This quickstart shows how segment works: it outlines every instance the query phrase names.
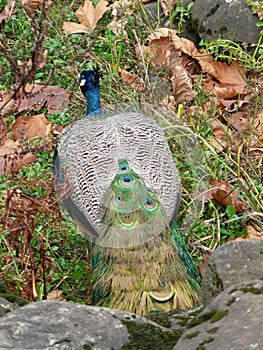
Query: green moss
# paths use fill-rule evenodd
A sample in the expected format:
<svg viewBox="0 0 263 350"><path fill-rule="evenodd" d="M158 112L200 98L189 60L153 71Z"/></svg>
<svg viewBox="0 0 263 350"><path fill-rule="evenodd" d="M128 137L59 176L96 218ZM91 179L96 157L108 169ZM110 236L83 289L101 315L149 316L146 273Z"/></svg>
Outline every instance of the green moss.
<svg viewBox="0 0 263 350"><path fill-rule="evenodd" d="M195 350L205 350L205 348L202 344L200 347L199 345L196 349L195 347Z"/></svg>
<svg viewBox="0 0 263 350"><path fill-rule="evenodd" d="M218 4L214 6L209 12L206 17L209 17L215 14L215 13L218 9L220 6L219 4Z"/></svg>
<svg viewBox="0 0 263 350"><path fill-rule="evenodd" d="M213 342L214 338L211 337L201 343L200 345L208 344L209 343Z"/></svg>
<svg viewBox="0 0 263 350"><path fill-rule="evenodd" d="M24 305L28 304L28 301L20 297L13 292L9 290L8 286L7 286L6 282L2 281L0 283L0 297L1 297L7 300L12 303L15 303L20 306L24 306Z"/></svg>
<svg viewBox="0 0 263 350"><path fill-rule="evenodd" d="M221 35L222 34L225 33L229 30L228 29L226 26L222 26L219 31Z"/></svg>
<svg viewBox="0 0 263 350"><path fill-rule="evenodd" d="M183 327L186 327L187 324L189 319L187 318L185 318L180 321L182 322L179 322L179 325Z"/></svg>
<svg viewBox="0 0 263 350"><path fill-rule="evenodd" d="M54 345L57 345L58 343L58 345L66 343L71 343L71 339L66 338L68 339L63 339L54 343Z"/></svg>
<svg viewBox="0 0 263 350"><path fill-rule="evenodd" d="M247 285L247 286L240 288L239 290L243 291L245 293L260 294L262 294L263 292L263 290L259 288L255 288L255 287L251 285Z"/></svg>
<svg viewBox="0 0 263 350"><path fill-rule="evenodd" d="M191 328L203 323L204 322L208 321L208 320L212 319L212 317L218 312L215 310L211 310L211 311L204 313L198 316L189 322L188 323L186 326L187 328Z"/></svg>
<svg viewBox="0 0 263 350"><path fill-rule="evenodd" d="M136 349L145 350L158 348L160 350L168 350L173 348L183 333L179 331L163 331L158 327L154 325L148 324L139 324L133 321L123 321L123 324L125 324L128 330L130 341L124 345L121 349L126 350L131 350Z"/></svg>
<svg viewBox="0 0 263 350"><path fill-rule="evenodd" d="M171 326L170 315L169 313L155 312L156 313L152 313L146 317L148 318L154 322L164 327L169 328Z"/></svg>
<svg viewBox="0 0 263 350"><path fill-rule="evenodd" d="M224 316L228 314L228 310L221 310L219 311L218 311L213 315L211 319L211 323L217 322L217 321L221 320Z"/></svg>
<svg viewBox="0 0 263 350"><path fill-rule="evenodd" d="M216 333L219 328L220 327L215 327L213 328L212 328L206 331L207 333L211 333L212 334Z"/></svg>
<svg viewBox="0 0 263 350"><path fill-rule="evenodd" d="M186 335L185 338L187 339L191 339L199 335L200 333L201 332L197 331Z"/></svg>
<svg viewBox="0 0 263 350"><path fill-rule="evenodd" d="M92 349L92 345L87 344L86 343L83 347L84 350L91 350Z"/></svg>

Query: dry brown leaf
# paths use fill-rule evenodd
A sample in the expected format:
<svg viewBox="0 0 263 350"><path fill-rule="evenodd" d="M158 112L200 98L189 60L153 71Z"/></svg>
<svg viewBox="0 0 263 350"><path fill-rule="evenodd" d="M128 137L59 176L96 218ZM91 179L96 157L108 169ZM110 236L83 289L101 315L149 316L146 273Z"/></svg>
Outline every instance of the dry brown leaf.
<svg viewBox="0 0 263 350"><path fill-rule="evenodd" d="M144 85L142 81L137 77L133 74L129 72L124 69L119 68L118 72L121 77L122 80L129 88L141 90L144 88Z"/></svg>
<svg viewBox="0 0 263 350"><path fill-rule="evenodd" d="M52 128L52 133L56 135L62 135L62 133L64 129L62 125L60 124L54 124Z"/></svg>
<svg viewBox="0 0 263 350"><path fill-rule="evenodd" d="M245 100L235 99L230 100L218 98L218 101L223 108L228 112L235 112L239 110L239 111L243 109L247 106L249 102Z"/></svg>
<svg viewBox="0 0 263 350"><path fill-rule="evenodd" d="M263 135L263 109L259 110L255 119L253 123L254 125L253 132L259 136L262 137Z"/></svg>
<svg viewBox="0 0 263 350"><path fill-rule="evenodd" d="M16 9L14 9L14 5L13 7L14 1L12 0L8 0L6 6L5 4L4 8L2 12L0 12L0 25L4 19L8 18L12 15L16 13Z"/></svg>
<svg viewBox="0 0 263 350"><path fill-rule="evenodd" d="M32 108L37 111L47 104L47 109L48 113L60 112L66 108L70 103L69 96L66 90L57 86L46 86L35 84L30 85L26 85L25 89L26 95L16 99L9 99L13 96L13 91L4 92L0 98L1 105L0 106L0 110L3 115L6 115L18 111L28 110Z"/></svg>
<svg viewBox="0 0 263 350"><path fill-rule="evenodd" d="M4 144L0 146L0 175L6 175L6 174L14 172L15 173L19 171L24 165L26 166L37 160L37 157L33 154L29 152L23 150L20 141L15 141L11 139L6 139L6 140Z"/></svg>
<svg viewBox="0 0 263 350"><path fill-rule="evenodd" d="M0 145L3 144L7 134L6 120L4 118L0 118Z"/></svg>
<svg viewBox="0 0 263 350"><path fill-rule="evenodd" d="M211 256L211 254L207 254L203 256L203 262L199 265L199 269L202 276L204 276L204 275L206 271L208 262Z"/></svg>
<svg viewBox="0 0 263 350"><path fill-rule="evenodd" d="M114 34L118 35L122 35L126 38L128 38L128 35L126 29L125 31L125 27L128 22L127 14L128 15L133 15L135 9L134 2L135 1L127 0L118 0L120 1L115 1L109 6L112 11L113 20L109 23L108 28L114 32ZM125 14L126 16L123 15Z"/></svg>
<svg viewBox="0 0 263 350"><path fill-rule="evenodd" d="M166 17L171 15L174 8L175 2L175 0L162 0L160 3L160 5L164 14Z"/></svg>
<svg viewBox="0 0 263 350"><path fill-rule="evenodd" d="M44 104L47 103L47 109L48 113L58 112L63 110L70 104L69 97L65 89L61 88L57 86L44 86L35 84L26 86L26 91L29 95L25 97L27 98L22 98L20 103L17 109L17 111L27 110L33 107L36 111L43 107Z"/></svg>
<svg viewBox="0 0 263 350"><path fill-rule="evenodd" d="M108 28L116 35L122 35L126 37L127 38L128 36L127 31L125 29L126 24L128 23L128 19L126 18L122 18L118 20L117 21L117 17L114 17L112 21L109 23Z"/></svg>
<svg viewBox="0 0 263 350"><path fill-rule="evenodd" d="M238 64L238 62L233 62L230 66L226 63L218 62L214 60L213 56L205 52L201 53L195 46L193 42L185 38L182 38L177 35L175 30L171 30L166 28L161 28L154 31L148 38L149 42L149 46L143 47L144 54L149 53L153 56L153 65L159 69L164 67L173 70L175 66L182 65L183 67L187 66L178 62L178 57L182 57L183 55L187 55L198 61L201 68L202 72L207 74L207 79L204 83L204 87L215 96L224 99L234 98L245 92L245 89L247 85L245 79L245 69ZM194 65L194 61L190 65L190 69L193 70Z"/></svg>
<svg viewBox="0 0 263 350"><path fill-rule="evenodd" d="M169 33L170 33L169 29L165 28L161 28L156 30L148 36L149 46L141 45L140 47L136 46L136 52L139 57L142 51L144 57L148 56L151 60L152 65L154 66L157 71L165 68L172 71L175 65L179 65L179 60L181 60L181 53L173 47L170 37Z"/></svg>
<svg viewBox="0 0 263 350"><path fill-rule="evenodd" d="M236 62L229 65L227 63L219 62L215 62L212 64L203 64L202 67L203 72L205 72L211 75L204 84L205 89L210 92L215 96L224 99L231 99L243 93L244 93L246 87L245 76L245 70Z"/></svg>
<svg viewBox="0 0 263 350"><path fill-rule="evenodd" d="M175 65L174 68L173 73L171 78L174 96L175 97L175 101L178 103L190 102L196 96L196 92L194 91L192 87L192 83L188 73L184 67Z"/></svg>
<svg viewBox="0 0 263 350"><path fill-rule="evenodd" d="M223 127L218 121L214 119L215 120L210 121L210 124L213 128L213 133L212 131L213 136L214 137L210 139L211 144L216 148L221 151L232 146L232 142L231 140L232 134L231 130L227 130L227 134Z"/></svg>
<svg viewBox="0 0 263 350"><path fill-rule="evenodd" d="M230 205L234 207L235 208L237 213L240 212L244 211L246 208L246 204L239 199L237 195L227 181L220 181L212 179L208 182L214 187L214 191L212 193L214 199L220 204L226 207Z"/></svg>
<svg viewBox="0 0 263 350"><path fill-rule="evenodd" d="M198 49L195 47L194 43L187 39L178 37L174 31L170 31L170 35L172 40L173 46L178 50L180 50L185 53L197 60L199 63L203 72L208 74L211 76L204 85L207 90L217 97L229 99L235 97L244 92L246 86L245 77L245 69L236 62L233 62L230 66L226 63L220 62L216 62L213 57L213 56L207 53L200 53Z"/></svg>
<svg viewBox="0 0 263 350"><path fill-rule="evenodd" d="M233 114L228 117L227 121L235 130L241 134L246 134L251 128L251 121L248 117L244 112L238 112Z"/></svg>
<svg viewBox="0 0 263 350"><path fill-rule="evenodd" d="M44 1L45 1L45 8L46 8L51 5L52 1L51 0L22 0L21 3L23 7L29 10L34 10L41 9L43 5Z"/></svg>
<svg viewBox="0 0 263 350"><path fill-rule="evenodd" d="M236 241L240 241L254 239L263 239L263 233L262 229L261 231L256 230L254 227L249 225L249 226L246 227L247 231L247 233L246 237L242 238L243 237L238 237L235 239L234 240ZM232 239L229 239L228 242L231 241L232 241Z"/></svg>
<svg viewBox="0 0 263 350"><path fill-rule="evenodd" d="M52 140L50 136L52 128L52 123L45 118L44 114L39 114L29 117L23 116L19 116L16 120L12 125L12 129L16 140L20 140L22 142L27 139L30 143L34 143L35 140L40 138L43 141L42 146L44 146L45 150L52 150Z"/></svg>
<svg viewBox="0 0 263 350"><path fill-rule="evenodd" d="M47 296L47 300L51 300L62 301L66 302L67 300L65 296L63 295L63 291L58 290L54 290L50 292L49 292Z"/></svg>
<svg viewBox="0 0 263 350"><path fill-rule="evenodd" d="M91 0L85 0L83 4L79 7L75 14L81 23L80 24L73 22L63 22L63 28L66 32L73 33L85 33L90 31L96 28L97 22L101 19L105 12L109 10L108 3L106 0L100 0L95 7Z"/></svg>

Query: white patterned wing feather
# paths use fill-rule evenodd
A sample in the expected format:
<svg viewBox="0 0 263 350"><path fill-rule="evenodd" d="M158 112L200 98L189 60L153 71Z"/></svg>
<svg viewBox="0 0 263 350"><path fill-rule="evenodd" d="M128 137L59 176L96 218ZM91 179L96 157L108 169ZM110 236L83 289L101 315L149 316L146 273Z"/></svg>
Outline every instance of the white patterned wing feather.
<svg viewBox="0 0 263 350"><path fill-rule="evenodd" d="M104 193L116 174L119 159L126 159L131 167L157 195L164 207L170 221L177 210L180 194L180 181L168 143L162 130L156 122L147 116L137 113L120 113L98 120L90 120L86 118L77 121L65 129L58 151L61 168L71 186L71 198L75 204L84 214L89 222L100 235L103 229L101 222L102 215L101 208L101 203Z"/></svg>

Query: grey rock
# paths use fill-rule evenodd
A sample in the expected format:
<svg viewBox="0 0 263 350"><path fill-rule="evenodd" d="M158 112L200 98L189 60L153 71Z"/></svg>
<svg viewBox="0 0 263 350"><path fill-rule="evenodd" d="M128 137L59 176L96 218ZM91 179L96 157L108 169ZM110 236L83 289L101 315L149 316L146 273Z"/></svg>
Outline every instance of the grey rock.
<svg viewBox="0 0 263 350"><path fill-rule="evenodd" d="M230 286L246 280L257 279L263 280L263 240L246 240L242 241L234 241L224 245L215 250L209 259L207 268L203 279L202 288L202 299L204 304L206 305L210 302L221 292Z"/></svg>
<svg viewBox="0 0 263 350"><path fill-rule="evenodd" d="M126 312L122 312L105 308L95 307L84 305L53 301L44 301L29 304L10 313L0 319L0 350L10 349L23 350L85 350L91 349L95 350L120 349L126 344L131 349L140 349L138 342L142 337L147 338L147 332L151 331L150 337L152 342L157 343L158 349L163 349L161 345L164 341L171 342L170 350L176 342L173 332L152 322L145 318ZM135 335L136 340L131 338ZM158 347L158 341L161 343Z"/></svg>
<svg viewBox="0 0 263 350"><path fill-rule="evenodd" d="M9 312L14 310L18 308L18 306L1 297L0 298L0 317L4 316L5 315Z"/></svg>
<svg viewBox="0 0 263 350"><path fill-rule="evenodd" d="M192 20L197 21L197 30L200 37L208 41L219 38L228 39L238 42L242 42L250 44L257 43L259 38L260 28L255 25L259 20L257 16L252 14L251 8L247 6L245 0L196 0L191 10L192 12Z"/></svg>
<svg viewBox="0 0 263 350"><path fill-rule="evenodd" d="M240 350L263 349L262 317L263 317L263 280L249 281L230 287L219 295L196 317L187 324L187 329L182 336L174 348L174 350L188 350L192 349L219 350L225 349L230 350Z"/></svg>

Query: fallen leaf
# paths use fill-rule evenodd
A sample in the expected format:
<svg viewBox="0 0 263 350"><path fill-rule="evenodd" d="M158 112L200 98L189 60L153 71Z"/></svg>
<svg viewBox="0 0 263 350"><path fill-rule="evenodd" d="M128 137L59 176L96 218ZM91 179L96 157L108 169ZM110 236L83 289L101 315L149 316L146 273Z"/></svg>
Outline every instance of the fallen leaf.
<svg viewBox="0 0 263 350"><path fill-rule="evenodd" d="M234 191L227 181L220 181L212 179L210 179L209 182L213 187L214 192L213 190L212 194L214 199L220 204L226 207L230 205L234 207L235 208L237 213L244 211L246 208L246 204L238 198L237 194Z"/></svg>
<svg viewBox="0 0 263 350"><path fill-rule="evenodd" d="M211 144L217 149L221 151L228 148L232 146L233 144L231 140L232 133L231 130L224 130L223 125L220 123L215 119L214 118L211 122L210 120L210 124L213 128L213 133L212 131L213 136L214 137L210 139Z"/></svg>
<svg viewBox="0 0 263 350"><path fill-rule="evenodd" d="M181 103L188 102L192 101L196 94L192 87L192 83L190 78L189 75L185 69L181 66L176 65L174 68L173 73L171 78L174 96L177 103Z"/></svg>
<svg viewBox="0 0 263 350"><path fill-rule="evenodd" d="M136 54L140 57L142 52L144 57L148 57L151 61L151 63L158 72L164 68L171 72L176 64L178 64L178 59L181 58L181 52L174 48L171 41L169 33L169 29L165 28L160 28L149 35L147 39L149 42L149 46L143 45L137 45L136 50Z"/></svg>
<svg viewBox="0 0 263 350"><path fill-rule="evenodd" d="M13 8L15 7L11 5L15 2L12 0L8 0L6 6L5 4L4 8L2 12L0 12L0 23L1 25L2 21L14 14L16 13L16 9Z"/></svg>
<svg viewBox="0 0 263 350"><path fill-rule="evenodd" d="M204 275L206 271L208 262L211 256L211 254L207 254L203 256L203 262L199 265L199 269L202 276L204 276Z"/></svg>
<svg viewBox="0 0 263 350"><path fill-rule="evenodd" d="M80 24L73 22L63 22L63 29L67 32L72 33L70 34L77 33L86 33L96 28L97 22L101 19L105 12L109 10L108 3L106 0L100 0L95 7L91 0L85 0L83 4L79 7L75 14L81 23Z"/></svg>
<svg viewBox="0 0 263 350"><path fill-rule="evenodd" d="M50 6L52 2L51 0L22 0L21 2L22 6L28 10L34 10L41 9L44 3L45 8L49 8L47 7Z"/></svg>
<svg viewBox="0 0 263 350"><path fill-rule="evenodd" d="M0 146L0 175L5 175L9 173L15 173L19 171L24 165L26 166L37 160L37 157L33 154L23 149L22 145L21 145L20 141L15 141L11 139L6 139L4 144Z"/></svg>
<svg viewBox="0 0 263 350"><path fill-rule="evenodd" d="M62 301L66 302L67 300L63 293L63 291L58 290L54 290L50 292L49 292L47 296L47 300L51 300Z"/></svg>
<svg viewBox="0 0 263 350"><path fill-rule="evenodd" d="M3 144L7 134L6 120L4 118L0 118L0 145Z"/></svg>
<svg viewBox="0 0 263 350"><path fill-rule="evenodd" d="M117 21L117 17L114 17L110 23L109 23L108 27L114 34L119 36L122 35L127 38L128 36L127 32L125 29L126 24L128 23L128 19L126 18L122 18L118 20Z"/></svg>
<svg viewBox="0 0 263 350"><path fill-rule="evenodd" d="M219 102L221 106L223 106L226 111L231 113L239 111L243 109L243 107L248 105L248 101L244 100L236 99L230 100L218 98L218 102Z"/></svg>
<svg viewBox="0 0 263 350"><path fill-rule="evenodd" d="M198 49L195 47L194 43L187 39L178 37L174 31L170 31L170 35L172 40L173 46L178 50L180 50L185 53L197 60L201 67L203 73L206 73L210 75L204 85L207 91L211 92L214 96L222 98L232 98L238 96L243 93L247 85L245 79L245 69L236 61L229 65L223 62L216 62L213 57L213 56L207 53L200 53Z"/></svg>
<svg viewBox="0 0 263 350"><path fill-rule="evenodd" d="M33 144L36 139L41 139L43 143L42 144L45 150L52 150L52 140L50 136L52 128L52 123L45 118L44 114L39 114L29 117L23 116L19 116L12 125L12 129L16 140L23 142L26 140Z"/></svg>
<svg viewBox="0 0 263 350"><path fill-rule="evenodd" d="M42 108L46 102L48 113L60 112L66 108L70 103L68 94L66 90L57 86L44 86L36 84L28 85L25 87L26 95L16 101L12 100L7 103L3 109L2 112L6 114L8 111L12 110L20 112L24 110L28 110L32 108L38 110ZM8 98L9 93L7 93L7 97L4 98Z"/></svg>
<svg viewBox="0 0 263 350"><path fill-rule="evenodd" d="M205 63L201 65L200 59L199 62L202 68L203 72L209 73L211 76L204 84L205 89L210 92L215 96L224 99L231 99L240 95L243 94L247 85L245 79L245 71L236 61L230 65L223 62L215 62L207 64Z"/></svg>
<svg viewBox="0 0 263 350"><path fill-rule="evenodd" d="M161 2L160 0L160 5L162 9L164 16L166 17L171 15L173 10L174 10L174 6L176 1L174 0L162 0Z"/></svg>
<svg viewBox="0 0 263 350"><path fill-rule="evenodd" d="M119 68L118 72L121 77L122 80L124 84L125 84L130 88L135 89L142 90L144 86L143 82L137 77L133 74L129 72L124 69Z"/></svg>
<svg viewBox="0 0 263 350"><path fill-rule="evenodd" d="M0 97L0 110L3 115L7 115L16 112L20 112L24 110L28 110L32 108L37 111L47 104L47 109L48 113L60 112L66 108L70 103L69 96L68 92L64 89L57 86L46 86L35 84L30 85L26 85L25 88L26 95L21 96L21 97L16 99L12 98L13 96L13 91L4 92Z"/></svg>
<svg viewBox="0 0 263 350"><path fill-rule="evenodd" d="M53 124L52 131L52 133L56 135L60 135L61 136L64 129L62 125L60 124Z"/></svg>
<svg viewBox="0 0 263 350"><path fill-rule="evenodd" d="M261 137L263 136L263 109L259 110L255 119L253 122L254 127L253 130L254 133Z"/></svg>
<svg viewBox="0 0 263 350"><path fill-rule="evenodd" d="M239 237L235 239L237 241L253 239L263 239L263 231L261 230L262 231L258 231L252 226L247 226L246 229L247 229L247 233L246 237L242 238L243 237Z"/></svg>

